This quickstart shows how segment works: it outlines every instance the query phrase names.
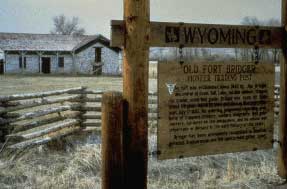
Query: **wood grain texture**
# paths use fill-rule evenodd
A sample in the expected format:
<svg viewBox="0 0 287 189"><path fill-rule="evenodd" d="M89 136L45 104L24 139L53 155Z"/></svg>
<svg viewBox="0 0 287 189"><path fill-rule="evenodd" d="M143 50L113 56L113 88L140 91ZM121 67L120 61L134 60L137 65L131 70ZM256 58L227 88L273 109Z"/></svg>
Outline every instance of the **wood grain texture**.
<svg viewBox="0 0 287 189"><path fill-rule="evenodd" d="M78 94L82 91L82 87L77 87L79 88L75 88L60 90L50 91L38 93L23 94L19 94L6 96L1 96L0 98L0 102L4 102L18 100L22 100L36 98L41 98L49 96L53 96L67 93L70 94L74 94L72 93Z"/></svg>
<svg viewBox="0 0 287 189"><path fill-rule="evenodd" d="M149 43L148 45L152 47L179 47L181 44L185 47L197 47L220 48L253 48L256 46L260 48L281 48L282 46L283 31L281 27L252 26L234 25L197 24L157 22L151 22L151 33ZM122 47L125 43L124 35L125 29L123 21L115 20L111 22L112 27L111 32L111 45L117 47Z"/></svg>
<svg viewBox="0 0 287 189"><path fill-rule="evenodd" d="M124 37L123 62L123 98L128 102L127 118L127 122L125 125L125 133L124 142L125 150L124 154L125 168L125 188L132 188L143 189L147 188L147 163L148 139L147 135L148 123L148 69L150 28L149 24L150 18L150 0L124 0L124 16L125 24L124 29L125 33Z"/></svg>
<svg viewBox="0 0 287 189"><path fill-rule="evenodd" d="M286 49L287 37L286 31L287 23L287 2L286 0L282 0L282 27L286 29L284 29L284 34L282 42L282 49L280 61L280 120L279 139L280 143L278 153L277 159L278 169L278 173L282 178L286 179L287 177L287 126L286 105L287 99L286 93L287 81L286 77L287 72L287 68L286 64L287 60L287 47Z"/></svg>
<svg viewBox="0 0 287 189"><path fill-rule="evenodd" d="M275 68L272 63L261 63L257 64L253 63L213 62L187 62L181 65L177 62L160 62L158 72L159 110L158 141L159 159L179 158L184 157L215 154L255 150L272 148L273 144L274 116L274 74Z"/></svg>
<svg viewBox="0 0 287 189"><path fill-rule="evenodd" d="M18 133L7 135L8 138L17 138L25 140L26 139L31 139L45 135L55 132L64 128L76 126L79 126L80 122L79 120L73 119L68 119L64 121L66 122L56 123L48 127L43 128L40 130L32 131L28 132Z"/></svg>
<svg viewBox="0 0 287 189"><path fill-rule="evenodd" d="M23 149L44 144L48 143L55 140L69 135L74 134L82 129L79 125L78 127L74 127L61 129L61 130L56 132L50 133L49 134L42 137L40 137L33 139L25 141L15 144L8 146L8 148L13 149Z"/></svg>
<svg viewBox="0 0 287 189"><path fill-rule="evenodd" d="M110 92L104 94L102 100L102 134L102 189L108 189L123 188L124 179L123 152L123 142L122 138L123 134L123 99L121 93Z"/></svg>
<svg viewBox="0 0 287 189"><path fill-rule="evenodd" d="M16 105L18 106L13 106L1 109L0 110L0 114L3 113L11 112L20 110L25 109L32 108L38 106L48 105L52 104L68 102L73 102L80 101L78 100L82 97L79 95L75 95L73 96L69 96L54 98L53 99L49 98L44 98L35 100L31 100L22 102L13 102L14 105L18 104Z"/></svg>

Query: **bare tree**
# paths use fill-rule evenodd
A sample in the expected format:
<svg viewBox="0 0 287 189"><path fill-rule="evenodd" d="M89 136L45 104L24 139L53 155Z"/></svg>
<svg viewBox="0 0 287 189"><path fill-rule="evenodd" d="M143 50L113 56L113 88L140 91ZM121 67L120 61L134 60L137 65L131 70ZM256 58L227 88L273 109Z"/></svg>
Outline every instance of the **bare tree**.
<svg viewBox="0 0 287 189"><path fill-rule="evenodd" d="M261 21L255 17L244 17L241 23L244 25L250 25L257 26L261 25L270 26L280 26L280 22L279 21L275 19L271 19L266 21ZM266 49L263 48L259 49L259 59L262 60L269 61L273 61L274 63L278 63L279 59L278 57L279 53L279 50L277 49ZM255 49L241 49L235 48L234 51L236 59L236 60L249 61L254 61L255 59Z"/></svg>
<svg viewBox="0 0 287 189"><path fill-rule="evenodd" d="M258 25L256 26L260 25L264 25L263 24L262 22L258 20L259 19L255 17L251 17L247 16L243 18L241 23L245 25Z"/></svg>
<svg viewBox="0 0 287 189"><path fill-rule="evenodd" d="M272 59L274 60L272 60L275 64L279 64L279 55L280 49L271 49ZM271 19L266 23L270 26L280 26L281 24L279 20L275 19Z"/></svg>
<svg viewBox="0 0 287 189"><path fill-rule="evenodd" d="M68 19L65 15L61 14L63 15L56 16L53 18L54 26L53 30L49 33L54 34L71 35L84 35L85 33L85 29L80 27L79 26L79 18L77 17L73 17L70 19Z"/></svg>

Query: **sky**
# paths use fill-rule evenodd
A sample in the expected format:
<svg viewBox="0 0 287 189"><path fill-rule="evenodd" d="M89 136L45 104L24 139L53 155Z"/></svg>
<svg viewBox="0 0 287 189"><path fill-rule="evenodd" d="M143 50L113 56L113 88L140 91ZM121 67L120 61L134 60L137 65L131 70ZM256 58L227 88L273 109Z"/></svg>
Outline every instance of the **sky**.
<svg viewBox="0 0 287 189"><path fill-rule="evenodd" d="M0 32L27 33L49 33L53 27L52 17L63 14L69 17L75 16L80 18L80 26L84 27L87 33L93 35L98 33L110 38L110 21L114 19L118 20L123 18L123 0L0 0ZM246 16L254 16L261 20L267 20L273 18L281 20L281 0L150 0L151 8L151 21L199 23L224 24L240 24L241 20Z"/></svg>

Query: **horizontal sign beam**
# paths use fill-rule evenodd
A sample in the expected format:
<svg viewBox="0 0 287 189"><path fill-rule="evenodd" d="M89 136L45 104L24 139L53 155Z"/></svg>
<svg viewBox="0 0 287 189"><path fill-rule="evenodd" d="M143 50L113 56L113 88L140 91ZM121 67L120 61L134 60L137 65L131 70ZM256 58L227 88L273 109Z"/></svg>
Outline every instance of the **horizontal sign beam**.
<svg viewBox="0 0 287 189"><path fill-rule="evenodd" d="M188 47L197 47L220 48L256 48L254 47L263 48L282 48L283 28L279 27L253 26L225 25L203 24L168 23L166 22L151 22L150 47L177 47L181 46ZM124 38L125 30L123 21L112 20L111 25L111 46L118 47L124 46Z"/></svg>

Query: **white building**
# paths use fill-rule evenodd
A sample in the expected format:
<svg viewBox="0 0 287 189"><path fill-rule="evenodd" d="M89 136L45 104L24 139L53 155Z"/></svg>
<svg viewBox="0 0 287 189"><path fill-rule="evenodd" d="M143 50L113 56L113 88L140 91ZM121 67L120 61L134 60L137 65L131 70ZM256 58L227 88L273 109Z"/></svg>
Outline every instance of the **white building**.
<svg viewBox="0 0 287 189"><path fill-rule="evenodd" d="M93 74L116 75L121 74L120 48L113 48L109 47L110 41L102 35L88 36L75 36L65 35L43 34L29 34L7 33L0 33L0 49L3 51L4 61L0 67L0 73L42 73L47 74L51 73L58 74L69 74L73 73L84 74Z"/></svg>

